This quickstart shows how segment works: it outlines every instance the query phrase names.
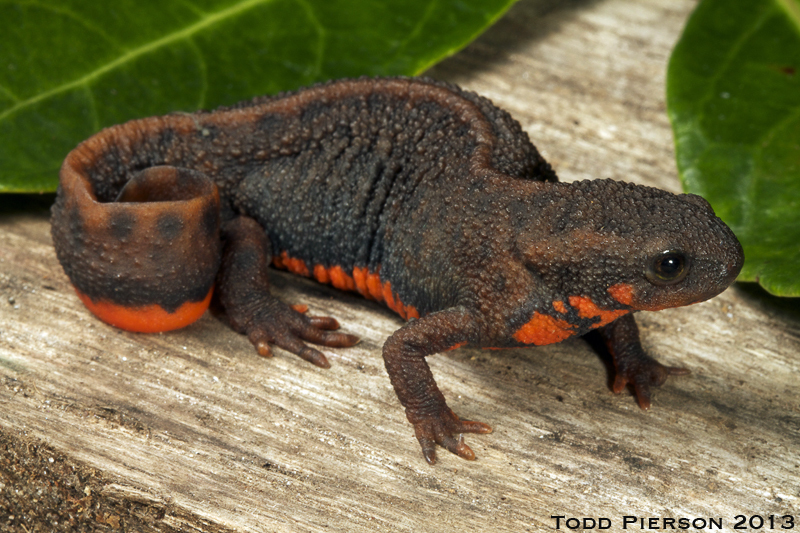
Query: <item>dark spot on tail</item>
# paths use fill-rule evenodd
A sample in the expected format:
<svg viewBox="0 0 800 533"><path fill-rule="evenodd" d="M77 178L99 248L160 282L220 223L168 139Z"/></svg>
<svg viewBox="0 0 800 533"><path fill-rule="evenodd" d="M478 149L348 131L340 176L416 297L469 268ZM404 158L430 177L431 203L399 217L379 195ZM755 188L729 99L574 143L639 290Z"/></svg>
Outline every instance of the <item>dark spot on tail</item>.
<svg viewBox="0 0 800 533"><path fill-rule="evenodd" d="M116 213L112 213L109 218L109 226L111 235L118 241L125 241L132 233L136 224L136 219L132 214L125 212L120 212Z"/></svg>
<svg viewBox="0 0 800 533"><path fill-rule="evenodd" d="M65 219L67 222L69 230L66 233L70 242L70 246L74 247L75 253L82 253L83 246L87 238L84 221L79 208L76 203L69 206L71 207L66 208L67 213Z"/></svg>
<svg viewBox="0 0 800 533"><path fill-rule="evenodd" d="M173 213L165 213L159 217L157 224L157 228L161 236L166 240L170 241L176 239L182 232L184 224L182 217Z"/></svg>

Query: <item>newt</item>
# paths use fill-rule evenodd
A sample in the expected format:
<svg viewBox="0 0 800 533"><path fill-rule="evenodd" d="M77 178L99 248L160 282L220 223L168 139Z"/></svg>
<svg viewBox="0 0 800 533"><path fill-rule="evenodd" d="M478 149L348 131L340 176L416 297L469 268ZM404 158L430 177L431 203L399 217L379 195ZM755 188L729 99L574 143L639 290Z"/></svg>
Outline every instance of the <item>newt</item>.
<svg viewBox="0 0 800 533"><path fill-rule="evenodd" d="M743 264L743 251L737 239L702 197L605 179L562 183L517 121L485 98L446 83L420 78L365 78L335 81L213 110L146 118L107 128L78 145L64 160L52 216L52 236L59 261L85 305L104 322L130 331L151 332L184 327L204 313L214 293L235 331L246 334L261 355L268 356L276 345L322 368L330 365L324 354L310 345L345 347L358 342L331 317L312 317L270 295L268 273L270 265L382 302L408 321L387 339L382 349L386 370L428 462L434 464L438 445L467 460L476 456L460 434L492 432L488 424L460 419L448 406L431 373L425 357L459 347L502 348L552 344L597 330L609 348L615 366L614 393L630 385L642 409L651 406L651 388L688 370L664 366L643 351L633 313L693 304L714 297L733 283Z"/></svg>

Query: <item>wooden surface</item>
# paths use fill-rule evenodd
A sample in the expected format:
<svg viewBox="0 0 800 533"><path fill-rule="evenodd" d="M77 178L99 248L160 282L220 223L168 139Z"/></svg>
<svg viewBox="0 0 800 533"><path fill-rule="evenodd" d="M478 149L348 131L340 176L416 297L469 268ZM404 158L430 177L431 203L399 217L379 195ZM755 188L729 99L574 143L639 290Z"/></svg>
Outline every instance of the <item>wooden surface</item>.
<svg viewBox="0 0 800 533"><path fill-rule="evenodd" d="M282 351L269 360L258 357L248 342L209 315L182 331L155 336L124 333L98 322L81 306L54 256L46 213L0 214L0 434L8 446L0 464L0 490L10 499L15 488L8 483L12 450L39 450L46 480L50 467L55 485L87 495L86 501L47 519L64 522L140 531L550 531L556 526L550 515L609 517L614 531L621 531L622 517L720 517L730 531L736 514L794 514L800 529L800 397L797 388L800 319L773 307L754 290L735 288L705 304L639 316L645 347L665 364L688 366L694 374L673 379L657 391L651 412L640 411L629 393L611 394L607 364L581 339L541 348L490 352L463 349L430 358L434 374L456 413L492 424L493 435L466 437L479 458L471 464L441 451L436 467L426 465L383 369L381 344L402 322L380 306L292 276L276 275L279 293L289 301L309 303L312 313L330 313L364 341L352 349L327 350L333 368L322 371ZM613 177L678 191L671 134L664 108L664 77L669 52L695 2L688 0L522 1L471 47L433 69L431 74L485 94L517 117L563 180ZM138 526L122 510L113 515L90 510L106 500L126 508L157 510ZM0 530L21 531L19 515L10 520L0 507ZM69 468L103 480L83 488L82 477L62 478Z"/></svg>

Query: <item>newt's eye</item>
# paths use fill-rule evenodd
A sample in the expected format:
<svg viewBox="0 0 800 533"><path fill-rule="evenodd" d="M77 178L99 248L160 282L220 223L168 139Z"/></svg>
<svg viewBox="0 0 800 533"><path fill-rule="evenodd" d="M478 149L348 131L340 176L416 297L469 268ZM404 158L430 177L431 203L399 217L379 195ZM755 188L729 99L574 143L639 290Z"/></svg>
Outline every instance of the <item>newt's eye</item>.
<svg viewBox="0 0 800 533"><path fill-rule="evenodd" d="M677 283L684 279L688 273L689 269L689 260L683 253L678 251L669 250L659 254L650 260L649 264L646 270L646 276L648 280L657 285L669 285Z"/></svg>

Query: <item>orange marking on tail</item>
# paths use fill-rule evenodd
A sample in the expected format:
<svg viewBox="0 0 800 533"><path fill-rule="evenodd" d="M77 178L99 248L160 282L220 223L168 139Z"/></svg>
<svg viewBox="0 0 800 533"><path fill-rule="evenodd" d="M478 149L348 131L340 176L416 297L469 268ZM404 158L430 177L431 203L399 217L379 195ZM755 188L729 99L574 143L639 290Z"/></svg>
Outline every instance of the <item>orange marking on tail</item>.
<svg viewBox="0 0 800 533"><path fill-rule="evenodd" d="M201 302L187 302L183 304L174 312L170 313L158 304L154 304L134 307L121 305L106 301L94 301L88 296L76 289L77 295L86 307L101 320L115 327L128 331L146 333L164 332L181 328L193 323L203 315L210 303L213 290L213 286Z"/></svg>
<svg viewBox="0 0 800 533"><path fill-rule="evenodd" d="M590 298L579 296L570 296L569 301L571 306L578 309L578 313L581 318L600 318L600 322L593 325L593 328L604 326L631 311L625 309L621 310L606 310L600 309Z"/></svg>
<svg viewBox="0 0 800 533"><path fill-rule="evenodd" d="M554 309L560 313L565 314L568 312L566 307L563 301L554 301L553 304Z"/></svg>
<svg viewBox="0 0 800 533"><path fill-rule="evenodd" d="M623 283L619 283L608 288L608 291L616 301L624 305L632 306L633 296L633 288L631 285Z"/></svg>
<svg viewBox="0 0 800 533"><path fill-rule="evenodd" d="M561 342L575 334L575 327L565 320L555 318L545 314L534 312L533 317L513 334L513 338L519 342L526 344L543 345Z"/></svg>
<svg viewBox="0 0 800 533"><path fill-rule="evenodd" d="M455 344L447 349L444 350L447 351L451 351L457 349L466 345L467 343L466 341Z"/></svg>

